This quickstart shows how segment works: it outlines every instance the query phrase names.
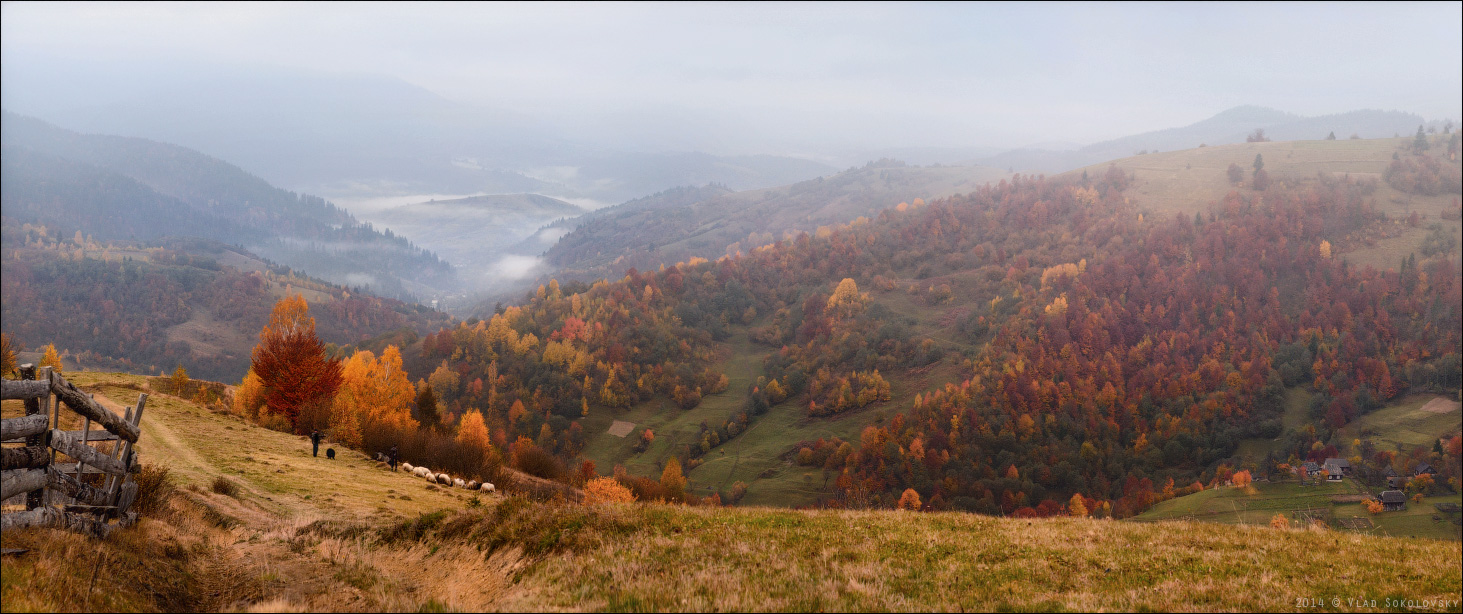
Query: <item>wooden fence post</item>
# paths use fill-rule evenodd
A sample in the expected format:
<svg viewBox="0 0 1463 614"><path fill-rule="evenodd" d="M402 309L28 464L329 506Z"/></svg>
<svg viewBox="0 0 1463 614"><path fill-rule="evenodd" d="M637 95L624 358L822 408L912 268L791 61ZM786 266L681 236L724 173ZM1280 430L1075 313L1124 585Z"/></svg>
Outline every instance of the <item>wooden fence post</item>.
<svg viewBox="0 0 1463 614"><path fill-rule="evenodd" d="M44 505L43 493L33 491L26 494L26 510L34 510ZM38 399L25 399L23 402L26 416L35 415L41 413L41 406ZM23 380L35 380L37 372L34 364L28 363L20 366L19 371ZM37 434L27 438L25 442L26 447L45 445L45 434Z"/></svg>

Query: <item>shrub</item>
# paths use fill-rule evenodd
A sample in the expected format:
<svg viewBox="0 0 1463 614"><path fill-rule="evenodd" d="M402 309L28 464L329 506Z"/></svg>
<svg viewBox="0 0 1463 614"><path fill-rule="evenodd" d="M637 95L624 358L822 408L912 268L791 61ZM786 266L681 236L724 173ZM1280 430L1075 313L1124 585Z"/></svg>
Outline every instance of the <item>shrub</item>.
<svg viewBox="0 0 1463 614"><path fill-rule="evenodd" d="M142 465L141 471L134 476L134 480L137 485L137 497L134 503L134 507L140 514L147 515L160 511L176 491L176 486L171 479L168 467L152 464Z"/></svg>
<svg viewBox="0 0 1463 614"><path fill-rule="evenodd" d="M606 503L629 503L635 501L633 493L627 488L611 477L600 477L588 481L584 488L584 504L591 505Z"/></svg>
<svg viewBox="0 0 1463 614"><path fill-rule="evenodd" d="M239 489L237 484L221 476L217 476L211 484L211 490L215 493L237 498Z"/></svg>

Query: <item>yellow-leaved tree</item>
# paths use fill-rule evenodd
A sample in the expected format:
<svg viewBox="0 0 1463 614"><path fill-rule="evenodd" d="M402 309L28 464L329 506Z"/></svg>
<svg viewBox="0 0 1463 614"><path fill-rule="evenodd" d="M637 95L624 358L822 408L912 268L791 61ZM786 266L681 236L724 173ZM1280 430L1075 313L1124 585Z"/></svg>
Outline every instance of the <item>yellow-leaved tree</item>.
<svg viewBox="0 0 1463 614"><path fill-rule="evenodd" d="M388 447L396 434L414 432L419 425L411 411L415 401L416 389L406 375L399 350L394 346L388 346L378 360L372 352L364 350L356 352L344 365L341 376L341 385L332 406L331 427L335 438L354 447L360 447L368 443L377 447Z"/></svg>
<svg viewBox="0 0 1463 614"><path fill-rule="evenodd" d="M253 420L258 420L260 409L266 404L266 396L263 382L255 373L251 367L234 394L234 411L236 415Z"/></svg>
<svg viewBox="0 0 1463 614"><path fill-rule="evenodd" d="M1074 494L1069 502L1069 512L1071 516L1078 517L1086 517L1089 513L1081 494Z"/></svg>
<svg viewBox="0 0 1463 614"><path fill-rule="evenodd" d="M661 478L661 485L666 491L668 500L674 502L683 501L686 484L686 479L682 473L680 464L677 458L673 457L666 462Z"/></svg>
<svg viewBox="0 0 1463 614"><path fill-rule="evenodd" d="M474 409L464 414L459 423L456 440L459 445L475 451L480 454L485 453L490 447L489 431L480 411Z"/></svg>
<svg viewBox="0 0 1463 614"><path fill-rule="evenodd" d="M39 364L40 367L52 367L54 372L59 373L63 372L62 362L54 344L47 344L43 351L43 356Z"/></svg>

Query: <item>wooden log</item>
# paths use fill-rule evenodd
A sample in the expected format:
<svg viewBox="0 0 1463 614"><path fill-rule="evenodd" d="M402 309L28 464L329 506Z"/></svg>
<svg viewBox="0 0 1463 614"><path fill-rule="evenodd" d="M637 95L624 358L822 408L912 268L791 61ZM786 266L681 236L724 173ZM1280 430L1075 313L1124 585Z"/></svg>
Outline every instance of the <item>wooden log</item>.
<svg viewBox="0 0 1463 614"><path fill-rule="evenodd" d="M99 537L105 537L113 528L105 522L82 514L68 513L60 509L52 507L43 507L37 509L7 514L0 518L0 531L9 531L22 528L35 527L58 527Z"/></svg>
<svg viewBox="0 0 1463 614"><path fill-rule="evenodd" d="M46 493L44 487L37 491L28 492L26 499L26 509L31 510L44 506ZM26 398L23 402L26 416L46 416L38 398ZM25 446L39 446L47 444L46 435L38 433L25 438ZM24 365L20 370L23 380L36 380L37 371L33 365ZM38 383L45 384L49 390L51 367L46 367L41 370L46 377ZM49 400L50 395L46 393L43 397Z"/></svg>
<svg viewBox="0 0 1463 614"><path fill-rule="evenodd" d="M49 430L49 417L44 414L38 414L0 420L0 438L8 442L23 439L44 433Z"/></svg>
<svg viewBox="0 0 1463 614"><path fill-rule="evenodd" d="M121 438L114 434L104 430L93 430L86 436L87 442L119 441ZM25 437L8 437L3 439L3 443L15 443L21 441ZM82 437L82 431L78 430L65 430L64 432L78 437ZM49 428L43 428L41 432L49 431ZM19 420L23 418L18 418L14 420Z"/></svg>
<svg viewBox="0 0 1463 614"><path fill-rule="evenodd" d="M59 430L52 430L51 435L51 447L57 451L67 455L82 463L95 467L110 475L121 475L127 473L127 466L120 461L84 443L82 437L76 437Z"/></svg>
<svg viewBox="0 0 1463 614"><path fill-rule="evenodd" d="M138 486L136 482L129 477L122 485L117 496L116 509L118 514L125 514L129 512L131 507L136 501L138 494Z"/></svg>
<svg viewBox="0 0 1463 614"><path fill-rule="evenodd" d="M78 413L97 422L126 441L135 442L141 433L136 426L127 422L124 418L102 407L57 373L51 391L67 406Z"/></svg>
<svg viewBox="0 0 1463 614"><path fill-rule="evenodd" d="M49 382L41 380L6 380L0 380L0 400L27 400L38 399L48 394L50 390Z"/></svg>
<svg viewBox="0 0 1463 614"><path fill-rule="evenodd" d="M43 467L50 463L51 449L46 446L28 446L21 448L8 448L0 449L0 469L30 469Z"/></svg>
<svg viewBox="0 0 1463 614"><path fill-rule="evenodd" d="M109 517L118 511L115 506L102 506L75 504L69 504L62 507L64 511L72 513L81 513L97 515L105 517Z"/></svg>
<svg viewBox="0 0 1463 614"><path fill-rule="evenodd" d="M0 472L0 501L7 500L14 496L43 488L46 484L47 478L47 471L43 469L17 469Z"/></svg>
<svg viewBox="0 0 1463 614"><path fill-rule="evenodd" d="M129 423L139 427L148 397L147 393L141 393L134 408L129 410L126 416ZM119 456L123 463L130 467L134 464L133 443L127 442L122 444ZM115 499L118 493L121 478L114 478L108 486L109 494Z"/></svg>
<svg viewBox="0 0 1463 614"><path fill-rule="evenodd" d="M51 465L58 471L71 475L77 475L79 463L55 463ZM99 469L92 467L86 467L79 472L80 475L97 475L95 474L109 475Z"/></svg>
<svg viewBox="0 0 1463 614"><path fill-rule="evenodd" d="M85 484L74 478L59 471L53 466L47 470L47 485L53 490L82 504L95 505L109 505L108 493L102 490Z"/></svg>

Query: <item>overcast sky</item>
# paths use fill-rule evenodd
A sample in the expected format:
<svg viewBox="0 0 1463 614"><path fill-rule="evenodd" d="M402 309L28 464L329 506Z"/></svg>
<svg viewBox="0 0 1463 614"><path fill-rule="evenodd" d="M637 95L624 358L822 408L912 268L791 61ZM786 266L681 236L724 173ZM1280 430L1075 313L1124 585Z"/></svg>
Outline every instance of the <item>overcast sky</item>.
<svg viewBox="0 0 1463 614"><path fill-rule="evenodd" d="M2 52L6 58L51 57L116 61L200 60L394 76L457 101L513 109L602 140L630 139L648 123L681 137L663 145L737 152L797 153L822 147L965 146L1012 147L1047 141L1083 143L1197 121L1234 106L1254 103L1308 116L1368 108L1415 112L1429 119L1458 118L1463 101L1463 13L1458 2L1417 4L1011 4L1007 5L811 4L500 4L48 4L4 3Z"/></svg>

